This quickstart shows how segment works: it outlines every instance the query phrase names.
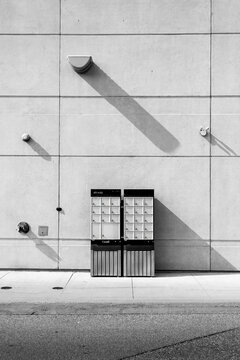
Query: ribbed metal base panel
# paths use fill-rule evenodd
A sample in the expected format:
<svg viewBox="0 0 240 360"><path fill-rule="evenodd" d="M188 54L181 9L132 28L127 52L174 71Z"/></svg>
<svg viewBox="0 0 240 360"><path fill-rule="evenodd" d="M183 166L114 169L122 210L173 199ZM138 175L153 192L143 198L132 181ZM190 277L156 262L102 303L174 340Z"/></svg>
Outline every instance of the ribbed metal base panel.
<svg viewBox="0 0 240 360"><path fill-rule="evenodd" d="M91 250L91 276L121 276L121 250L109 251L110 250L104 251L99 251Z"/></svg>
<svg viewBox="0 0 240 360"><path fill-rule="evenodd" d="M154 276L155 274L154 250L148 250L144 251L140 250L128 251L130 250L124 250L124 276Z"/></svg>

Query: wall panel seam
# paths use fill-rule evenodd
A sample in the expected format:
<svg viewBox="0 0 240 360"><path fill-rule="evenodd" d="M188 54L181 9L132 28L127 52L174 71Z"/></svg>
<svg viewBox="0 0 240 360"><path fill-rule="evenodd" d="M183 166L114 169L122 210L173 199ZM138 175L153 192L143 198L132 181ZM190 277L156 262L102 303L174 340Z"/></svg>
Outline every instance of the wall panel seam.
<svg viewBox="0 0 240 360"><path fill-rule="evenodd" d="M63 158L210 158L210 156L208 155L117 155L119 154L111 155L63 155L50 155L52 154L45 156L47 157L58 158L56 159ZM33 155L13 154L0 154L0 158L8 157L25 158L42 158L42 156L40 155ZM212 159L217 158L239 158L240 156L240 155L212 155L211 157Z"/></svg>
<svg viewBox="0 0 240 360"><path fill-rule="evenodd" d="M212 117L212 41L213 21L213 0L210 0L210 71L209 75L210 79L209 90L210 95L209 112L210 116L209 121L210 135L210 140L209 144L210 148L209 167L209 217L210 215L209 222L209 229L210 251L209 255L210 257L209 261L210 267L210 272L212 269L212 252L211 248L212 230L212 184L211 180L212 176L212 160L211 162L212 154L212 150L211 143L212 137L211 133Z"/></svg>
<svg viewBox="0 0 240 360"><path fill-rule="evenodd" d="M58 205L56 206L60 207L60 200L61 202L60 193L60 131L61 133L60 125L61 127L60 120L61 116L60 112L61 108L61 61L61 0L59 0L59 35L58 33L59 39L59 49L58 54L59 60L58 58L59 66L59 74L58 102L58 110L59 114L58 123L58 185L57 183L58 189ZM59 243L60 229L60 218L61 214L62 213L58 212L58 270L60 266L60 247Z"/></svg>
<svg viewBox="0 0 240 360"><path fill-rule="evenodd" d="M67 98L74 99L83 98L92 99L119 98L123 98L128 97L126 98L155 99L173 99L177 98L184 99L200 99L198 98L209 99L211 95L128 95L130 96L116 95L97 96L79 95L32 95L28 94L24 95L8 94L0 94L0 98L54 98L58 99L60 98L69 99ZM240 94L228 95L216 95L212 94L210 98L240 98Z"/></svg>
<svg viewBox="0 0 240 360"><path fill-rule="evenodd" d="M100 33L94 33L90 34L86 33L63 33L60 35L65 36L80 36L78 37L85 36L137 36L195 36L224 35L240 35L240 32L189 32L183 33L185 32L181 33ZM55 32L57 33L0 33L0 36L58 36L60 32Z"/></svg>

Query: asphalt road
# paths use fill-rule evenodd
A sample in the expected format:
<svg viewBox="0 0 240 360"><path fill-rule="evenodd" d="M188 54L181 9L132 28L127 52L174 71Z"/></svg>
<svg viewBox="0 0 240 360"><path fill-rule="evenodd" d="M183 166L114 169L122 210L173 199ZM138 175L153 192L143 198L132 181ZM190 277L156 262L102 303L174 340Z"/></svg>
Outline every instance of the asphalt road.
<svg viewBox="0 0 240 360"><path fill-rule="evenodd" d="M85 360L94 359L104 360L113 359L194 359L240 359L240 305L213 305L159 305L155 304L115 305L106 304L102 305L74 304L68 305L60 304L56 305L52 304L1 304L0 309L0 360L24 360L81 359Z"/></svg>

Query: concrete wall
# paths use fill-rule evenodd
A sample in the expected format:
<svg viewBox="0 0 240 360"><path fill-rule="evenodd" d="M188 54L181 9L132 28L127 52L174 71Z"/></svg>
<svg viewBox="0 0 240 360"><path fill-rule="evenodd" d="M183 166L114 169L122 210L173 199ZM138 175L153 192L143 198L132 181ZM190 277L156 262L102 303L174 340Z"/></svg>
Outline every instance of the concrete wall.
<svg viewBox="0 0 240 360"><path fill-rule="evenodd" d="M1 131L0 154L0 214L0 268L90 269L89 197L91 188L155 188L156 270L240 270L240 158L239 132L240 128L240 2L236 0L76 0L1 0L0 5L0 127ZM81 76L75 73L67 61L69 54L88 54L93 56L94 65L89 72ZM31 225L31 232L24 236L16 232L16 224L23 219ZM211 136L203 137L198 133L201 126L211 127ZM38 225L49 226L48 236L38 236ZM24 143L20 137L27 132L33 137L31 143ZM56 210L57 205L64 209L60 214Z"/></svg>

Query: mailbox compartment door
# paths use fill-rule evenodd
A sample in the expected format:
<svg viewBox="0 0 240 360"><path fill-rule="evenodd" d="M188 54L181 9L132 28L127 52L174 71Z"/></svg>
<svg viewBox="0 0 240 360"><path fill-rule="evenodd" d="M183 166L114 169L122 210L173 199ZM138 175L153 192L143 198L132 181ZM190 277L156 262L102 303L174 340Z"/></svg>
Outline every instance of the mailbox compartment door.
<svg viewBox="0 0 240 360"><path fill-rule="evenodd" d="M104 239L110 239L112 240L119 239L120 228L120 224L114 223L108 222L110 223L105 222L107 223L102 224L102 231L101 238Z"/></svg>

